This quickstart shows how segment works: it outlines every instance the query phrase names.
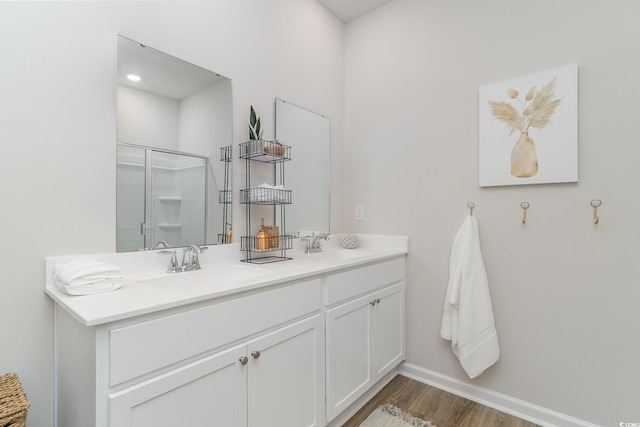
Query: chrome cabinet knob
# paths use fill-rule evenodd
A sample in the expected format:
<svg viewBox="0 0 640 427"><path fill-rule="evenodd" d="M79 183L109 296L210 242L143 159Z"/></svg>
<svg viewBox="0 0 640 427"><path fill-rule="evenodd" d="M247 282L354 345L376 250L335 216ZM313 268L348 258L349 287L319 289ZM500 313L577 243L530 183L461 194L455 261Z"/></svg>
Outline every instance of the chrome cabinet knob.
<svg viewBox="0 0 640 427"><path fill-rule="evenodd" d="M239 360L240 364L244 366L245 365L248 363L248 358L247 356L243 356L239 358Z"/></svg>
<svg viewBox="0 0 640 427"><path fill-rule="evenodd" d="M254 351L250 354L252 355L254 359L258 359L260 356L261 355L260 351L256 350L257 351Z"/></svg>

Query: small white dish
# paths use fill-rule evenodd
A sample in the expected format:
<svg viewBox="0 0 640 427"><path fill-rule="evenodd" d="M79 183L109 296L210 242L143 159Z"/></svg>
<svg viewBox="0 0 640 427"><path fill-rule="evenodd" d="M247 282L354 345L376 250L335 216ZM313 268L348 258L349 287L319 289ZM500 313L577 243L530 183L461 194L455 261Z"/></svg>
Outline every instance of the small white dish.
<svg viewBox="0 0 640 427"><path fill-rule="evenodd" d="M360 246L360 242L358 236L354 234L345 234L341 239L340 243L343 248L348 249L354 249L359 247Z"/></svg>

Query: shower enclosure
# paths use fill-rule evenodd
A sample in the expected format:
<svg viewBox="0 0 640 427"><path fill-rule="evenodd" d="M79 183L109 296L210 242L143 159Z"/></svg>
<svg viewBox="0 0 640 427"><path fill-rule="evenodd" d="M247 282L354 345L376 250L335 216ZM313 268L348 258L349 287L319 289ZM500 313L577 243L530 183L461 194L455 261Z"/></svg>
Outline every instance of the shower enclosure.
<svg viewBox="0 0 640 427"><path fill-rule="evenodd" d="M207 194L208 173L210 166L208 157L148 147L118 143L117 148L117 252L122 252L156 248L162 241L174 247L207 243L207 212L209 204Z"/></svg>

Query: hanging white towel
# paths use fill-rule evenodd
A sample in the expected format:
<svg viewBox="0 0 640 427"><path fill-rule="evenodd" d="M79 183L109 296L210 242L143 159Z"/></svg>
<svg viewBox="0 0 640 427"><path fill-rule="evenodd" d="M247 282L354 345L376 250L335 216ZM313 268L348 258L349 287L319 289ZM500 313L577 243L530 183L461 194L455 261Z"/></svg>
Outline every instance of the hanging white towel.
<svg viewBox="0 0 640 427"><path fill-rule="evenodd" d="M481 252L477 221L470 214L463 223L454 240L450 260L450 276L447 290L441 327L441 337L451 341L453 351L467 375L471 378L477 377L498 360L500 352L487 276Z"/></svg>

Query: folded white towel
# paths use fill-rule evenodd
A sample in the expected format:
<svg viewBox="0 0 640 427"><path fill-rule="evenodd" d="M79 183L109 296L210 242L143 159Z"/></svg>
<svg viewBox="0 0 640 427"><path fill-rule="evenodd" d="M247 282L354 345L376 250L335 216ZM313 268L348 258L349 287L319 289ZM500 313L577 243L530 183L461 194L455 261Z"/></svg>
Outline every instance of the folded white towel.
<svg viewBox="0 0 640 427"><path fill-rule="evenodd" d="M54 268L53 277L54 283L60 290L71 295L85 295L109 291L117 289L122 286L123 280L123 276L121 270L115 265L93 260L73 260L68 262L57 264Z"/></svg>
<svg viewBox="0 0 640 427"><path fill-rule="evenodd" d="M278 185L274 186L266 183L264 183L254 187L250 188L248 195L248 201L252 202L275 203L287 203L287 194L285 189L283 185Z"/></svg>
<svg viewBox="0 0 640 427"><path fill-rule="evenodd" d="M111 291L118 289L122 286L122 280L118 280L120 281L106 282L102 284L94 284L90 286L69 286L65 285L60 282L56 282L56 286L62 291L70 295L89 295Z"/></svg>
<svg viewBox="0 0 640 427"><path fill-rule="evenodd" d="M470 378L476 378L499 359L500 352L487 276L481 252L477 222L473 216L469 215L455 237L450 258L450 276L447 290L441 327L441 337L452 341L452 350L459 360L462 367Z"/></svg>

